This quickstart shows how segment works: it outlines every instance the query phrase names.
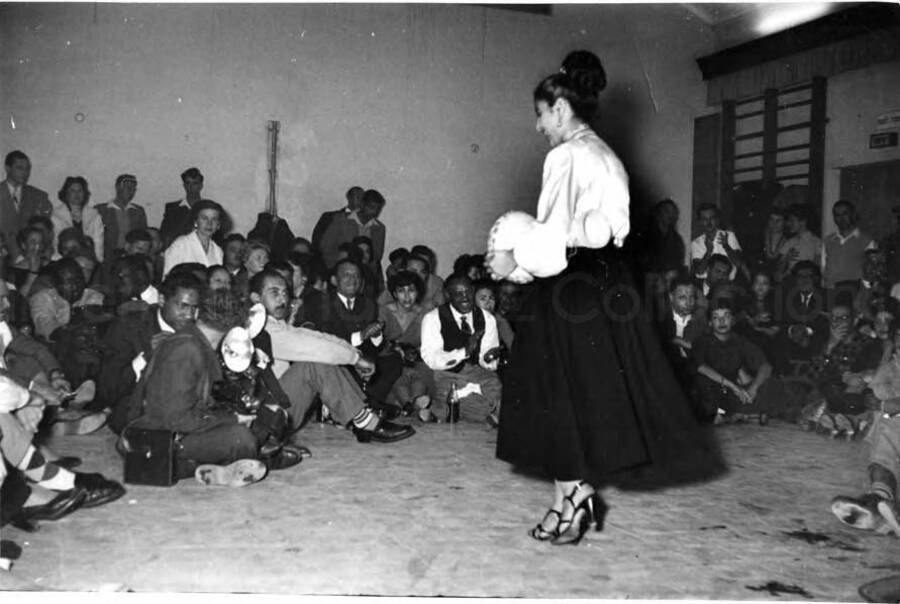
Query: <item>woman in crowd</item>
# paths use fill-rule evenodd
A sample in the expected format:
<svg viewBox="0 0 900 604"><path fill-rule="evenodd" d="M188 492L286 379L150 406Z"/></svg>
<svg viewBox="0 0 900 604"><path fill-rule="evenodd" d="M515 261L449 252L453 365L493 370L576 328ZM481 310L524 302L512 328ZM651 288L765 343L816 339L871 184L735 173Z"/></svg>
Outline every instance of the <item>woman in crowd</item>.
<svg viewBox="0 0 900 604"><path fill-rule="evenodd" d="M167 249L164 254L164 277L175 266L182 263L199 263L206 267L223 264L223 251L212 239L213 235L218 231L223 210L221 205L212 200L202 199L192 206L191 212L194 222L194 230L190 233L177 237Z"/></svg>
<svg viewBox="0 0 900 604"><path fill-rule="evenodd" d="M638 311L633 280L621 247L629 231L628 177L620 160L589 126L599 104L598 95L607 82L600 59L585 50L567 56L562 71L543 79L533 93L538 132L547 138L552 148L546 157L536 219L532 218L512 236L511 248L501 244L509 215L500 218L492 230L486 262L494 279L535 280L523 302L523 313L531 319L519 324L504 383L497 451L499 458L520 466L539 468L556 480L550 508L530 533L533 538L558 545L578 543L590 526L601 527L602 504L596 489L625 471L665 461L686 460L688 452L700 454L680 471L691 468L707 478L719 457L695 421L648 318ZM652 479L654 487L663 476L687 481L687 474L670 470Z"/></svg>
<svg viewBox="0 0 900 604"><path fill-rule="evenodd" d="M67 228L74 227L82 234L90 239L93 245L93 250L97 260L103 262L103 248L104 226L100 214L93 208L87 205L90 199L90 192L86 179L80 176L69 176L58 193L59 203L54 205L51 217L55 233L59 234Z"/></svg>

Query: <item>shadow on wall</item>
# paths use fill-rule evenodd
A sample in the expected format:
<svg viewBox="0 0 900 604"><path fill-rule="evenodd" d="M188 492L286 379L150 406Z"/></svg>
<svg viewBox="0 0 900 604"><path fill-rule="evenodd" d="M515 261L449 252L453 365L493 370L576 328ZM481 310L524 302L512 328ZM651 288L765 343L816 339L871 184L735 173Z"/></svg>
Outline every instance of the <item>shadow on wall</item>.
<svg viewBox="0 0 900 604"><path fill-rule="evenodd" d="M631 198L631 214L637 216L642 216L648 213L653 204L660 200L653 197L653 191L657 189L645 176L653 171L641 169L639 158L639 145L643 142L634 133L636 120L643 114L645 108L638 103L634 94L624 83L610 87L601 94L599 117L593 124L597 132L615 152L623 163L629 176L629 186Z"/></svg>

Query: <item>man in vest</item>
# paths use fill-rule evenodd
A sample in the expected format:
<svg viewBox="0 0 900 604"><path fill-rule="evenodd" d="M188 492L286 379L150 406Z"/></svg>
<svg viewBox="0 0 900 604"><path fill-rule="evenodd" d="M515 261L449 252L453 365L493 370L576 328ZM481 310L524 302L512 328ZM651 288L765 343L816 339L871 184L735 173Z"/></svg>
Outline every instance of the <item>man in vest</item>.
<svg viewBox="0 0 900 604"><path fill-rule="evenodd" d="M860 231L856 225L857 217L855 206L848 200L839 200L833 205L832 212L837 231L826 236L824 240L822 257L823 277L823 285L826 290L847 289L852 294L856 293L859 281L862 277L863 262L866 250L875 249L876 245L872 237ZM831 296L837 293L830 291Z"/></svg>
<svg viewBox="0 0 900 604"><path fill-rule="evenodd" d="M428 312L423 318L421 332L421 357L434 372L436 391L434 412L440 417L445 416L447 398L455 386L461 400L460 415L463 419L480 420L486 418L489 424L496 426L501 395L501 384L496 372L500 352L497 325L494 315L483 311L474 304L474 288L470 279L464 275L454 274L445 282L445 294L449 301Z"/></svg>

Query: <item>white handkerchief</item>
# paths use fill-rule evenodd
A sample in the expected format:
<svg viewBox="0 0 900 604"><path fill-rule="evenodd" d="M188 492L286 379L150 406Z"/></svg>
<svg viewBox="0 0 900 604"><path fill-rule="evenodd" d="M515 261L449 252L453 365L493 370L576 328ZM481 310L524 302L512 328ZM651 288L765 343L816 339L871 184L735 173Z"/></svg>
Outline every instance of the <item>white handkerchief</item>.
<svg viewBox="0 0 900 604"><path fill-rule="evenodd" d="M461 399L471 394L475 394L482 395L482 390L480 384L474 383L468 383L457 391L459 399Z"/></svg>

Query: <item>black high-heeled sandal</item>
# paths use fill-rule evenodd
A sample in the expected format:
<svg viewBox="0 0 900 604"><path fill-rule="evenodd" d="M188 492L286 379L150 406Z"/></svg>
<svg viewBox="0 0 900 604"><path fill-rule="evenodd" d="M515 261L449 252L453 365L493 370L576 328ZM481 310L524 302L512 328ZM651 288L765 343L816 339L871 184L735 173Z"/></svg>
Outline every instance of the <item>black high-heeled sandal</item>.
<svg viewBox="0 0 900 604"><path fill-rule="evenodd" d="M552 508L550 508L545 514L542 520L532 529L528 533L531 538L541 541L549 541L555 539L558 535L558 526L561 519L561 512ZM551 514L557 516L557 527L550 531L546 530L544 527L544 522Z"/></svg>
<svg viewBox="0 0 900 604"><path fill-rule="evenodd" d="M572 510L571 516L568 520L561 514L556 537L550 541L554 545L577 545L591 526L598 527L598 516L601 505L599 496L595 491L575 507L574 496L585 483L581 481L573 488L571 493L563 498L563 513L567 502Z"/></svg>

